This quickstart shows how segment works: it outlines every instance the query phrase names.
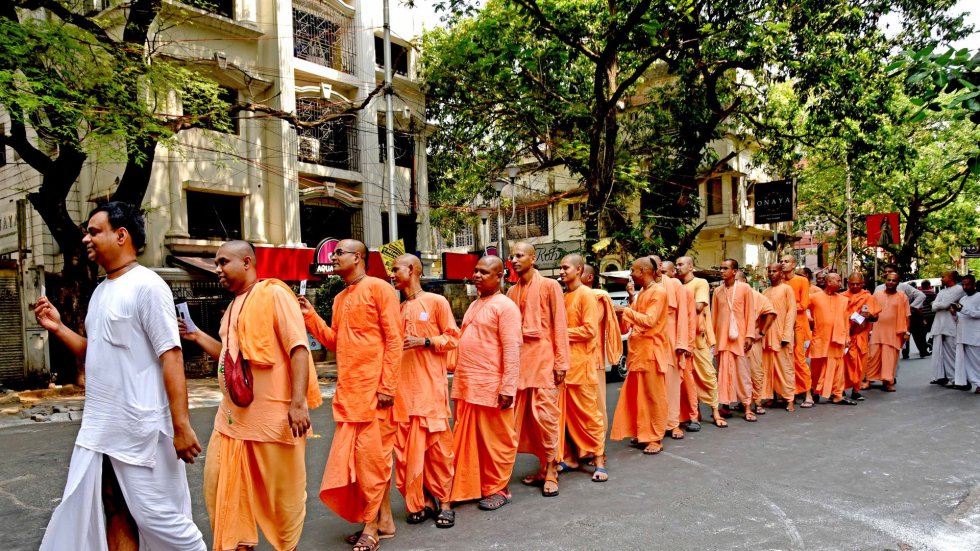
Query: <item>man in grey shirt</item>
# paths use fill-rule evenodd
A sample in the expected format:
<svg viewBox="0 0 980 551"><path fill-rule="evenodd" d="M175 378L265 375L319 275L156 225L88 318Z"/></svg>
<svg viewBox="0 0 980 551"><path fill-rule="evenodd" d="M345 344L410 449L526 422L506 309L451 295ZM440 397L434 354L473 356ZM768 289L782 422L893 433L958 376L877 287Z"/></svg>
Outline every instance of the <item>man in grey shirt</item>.
<svg viewBox="0 0 980 551"><path fill-rule="evenodd" d="M955 365L956 350L957 320L953 305L958 303L966 293L959 284L960 277L957 271L947 271L942 274L943 289L939 291L932 305L932 309L935 314L932 331L934 342L933 368L935 377L931 384L945 385L953 380Z"/></svg>

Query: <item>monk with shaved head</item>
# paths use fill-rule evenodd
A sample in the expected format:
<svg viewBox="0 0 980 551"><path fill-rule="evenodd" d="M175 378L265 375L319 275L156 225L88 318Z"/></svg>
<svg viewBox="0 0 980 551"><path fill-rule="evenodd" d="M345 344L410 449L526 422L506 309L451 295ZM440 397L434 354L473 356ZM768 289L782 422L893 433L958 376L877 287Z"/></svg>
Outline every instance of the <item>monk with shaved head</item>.
<svg viewBox="0 0 980 551"><path fill-rule="evenodd" d="M665 376L668 406L667 430L673 439L683 439L684 433L680 426L680 410L683 361L690 352L689 347L687 309L688 305L681 282L667 274L667 268L673 269L673 263L662 261L658 255L651 255L658 272L657 282L667 291L668 302L667 319L667 335L672 353Z"/></svg>
<svg viewBox="0 0 980 551"><path fill-rule="evenodd" d="M455 419L453 443L455 469L451 498L453 502L480 499L479 509L495 510L511 502L512 496L508 489L518 449L518 439L513 406L518 384L522 340L520 311L514 303L499 292L504 270L503 260L495 256L485 256L476 264L472 280L480 297L469 305L463 319L451 395L455 403Z"/></svg>
<svg viewBox="0 0 980 551"><path fill-rule="evenodd" d="M564 301L568 323L569 352L569 370L561 387L559 399L560 417L559 424L560 436L563 440L564 456L560 472L577 469L582 458L595 458L594 482L602 482L608 479L608 472L605 467L605 429L598 396L599 374L595 366L600 343L599 304L595 295L582 283L581 278L585 265L584 258L578 254L564 256L560 263L559 275L565 284L566 290Z"/></svg>
<svg viewBox="0 0 980 551"><path fill-rule="evenodd" d="M535 268L536 255L533 245L519 241L512 248L511 263L520 281L508 290L507 296L517 304L522 316L521 327L524 342L521 351L521 368L515 401L517 430L519 439L519 452L535 454L540 462L539 472L522 478L523 484L542 485L542 495L546 497L558 496L558 463L562 457L559 423L559 389L569 368L568 326L562 289L557 281L542 276Z"/></svg>
<svg viewBox="0 0 980 551"><path fill-rule="evenodd" d="M872 325L878 318L881 308L874 296L865 288L865 278L861 272L854 272L847 278L847 291L843 294L848 300L847 313L849 321L849 332L851 340L851 344L844 357L845 389L851 389L851 400L864 400L859 391L866 371L869 351L869 341Z"/></svg>
<svg viewBox="0 0 980 551"><path fill-rule="evenodd" d="M763 336L763 386L762 393L764 406L777 403L788 411L794 411L795 379L795 371L793 363L793 347L795 331L796 309L794 291L784 281L784 275L780 263L772 263L767 266L767 275L771 285L763 293L773 306L775 317Z"/></svg>
<svg viewBox="0 0 980 551"><path fill-rule="evenodd" d="M659 454L663 448L662 441L666 431L668 410L665 375L671 360L672 351L666 334L667 312L667 291L656 283L657 271L650 257L641 257L632 262L631 277L639 292L633 305L629 307L617 306L616 310L621 316L621 331L625 333L632 330L629 337L628 374L623 384L613 421L610 438L615 441L631 437L634 444L642 447L644 454L651 455Z"/></svg>
<svg viewBox="0 0 980 551"><path fill-rule="evenodd" d="M310 423L308 410L322 403L301 310L290 288L277 279L259 280L256 271L255 249L246 241L234 240L221 245L214 257L220 284L236 295L221 320L219 341L199 331L188 333L182 324L182 335L219 361L219 378L226 393L216 415L204 471L204 493L212 528L214 549L233 549L254 545L257 540L256 524L271 544L278 549L294 549L300 540L306 509L306 436ZM250 403L243 403L238 395L229 393L229 370L236 369L235 358L251 367L252 388L258 389Z"/></svg>
<svg viewBox="0 0 980 551"><path fill-rule="evenodd" d="M451 528L455 522L455 514L449 505L453 474L452 435L449 424L450 417L447 378L447 354L457 346L459 333L449 302L441 295L424 291L421 286L422 265L418 257L406 253L393 262L392 278L396 288L402 292L404 299L401 305L402 322L405 331L401 371L393 408L396 486L405 499L409 524L419 524L434 514L437 528ZM386 499L383 506L387 506L390 514L390 500Z"/></svg>
<svg viewBox="0 0 980 551"><path fill-rule="evenodd" d="M392 452L395 439L391 409L399 382L404 340L398 295L388 282L366 275L368 250L360 241L349 239L340 242L331 254L335 273L342 278L347 287L334 298L331 325L327 324L304 298L300 299L309 332L328 349L335 351L337 360L337 385L333 403L333 411L336 427L320 490L320 498L330 509L349 522L364 523L363 530L351 537L357 549L375 549L381 537L393 535L394 527L390 518L380 518L381 505L390 481Z"/></svg>
<svg viewBox="0 0 980 551"><path fill-rule="evenodd" d="M813 338L807 354L811 361L811 372L816 391L822 398L830 398L833 404L846 405L856 405L856 401L850 399L843 395L845 388L844 358L845 352L851 345L850 328L847 311L848 298L836 292L841 288L841 276L836 273L826 273L822 290L811 295L809 309L814 321Z"/></svg>
<svg viewBox="0 0 980 551"><path fill-rule="evenodd" d="M810 283L808 278L796 274L797 260L793 255L784 255L780 262L785 282L793 289L796 308L796 317L794 337L794 366L796 377L795 393L804 395L804 399L801 405L802 408L811 408L814 404L812 394L812 381L809 366L806 361L806 344L812 336L809 322L806 312L809 306L810 288Z"/></svg>
<svg viewBox="0 0 980 551"><path fill-rule="evenodd" d="M715 339L710 306L711 299L709 286L707 280L695 276L695 266L692 258L688 256L677 258L676 263L678 278L688 288L694 292L697 315L697 333L693 355L694 363L693 380L697 386L698 401L711 407L713 423L719 427L726 427L727 423L720 414L716 370L713 364L711 349L715 344ZM700 430L700 423L696 420L688 423L687 432L696 432Z"/></svg>

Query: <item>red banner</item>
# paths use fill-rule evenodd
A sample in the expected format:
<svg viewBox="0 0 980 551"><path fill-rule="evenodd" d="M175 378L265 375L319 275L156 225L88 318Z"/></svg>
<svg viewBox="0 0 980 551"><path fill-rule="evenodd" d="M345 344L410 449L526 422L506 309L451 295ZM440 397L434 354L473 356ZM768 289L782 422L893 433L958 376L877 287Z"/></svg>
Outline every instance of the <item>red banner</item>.
<svg viewBox="0 0 980 551"><path fill-rule="evenodd" d="M875 214L866 216L868 245L872 247L881 247L900 244L899 223L899 215L896 211L892 213Z"/></svg>

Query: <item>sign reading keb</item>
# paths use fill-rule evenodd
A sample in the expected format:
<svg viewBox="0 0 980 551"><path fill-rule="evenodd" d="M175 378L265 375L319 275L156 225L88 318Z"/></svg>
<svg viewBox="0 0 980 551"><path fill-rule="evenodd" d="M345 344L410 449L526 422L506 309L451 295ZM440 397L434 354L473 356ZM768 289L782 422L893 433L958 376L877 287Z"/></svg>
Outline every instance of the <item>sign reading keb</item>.
<svg viewBox="0 0 980 551"><path fill-rule="evenodd" d="M393 272L393 265L396 259L400 256L406 254L405 246L403 238L398 240L382 245L379 250L386 271L390 276Z"/></svg>

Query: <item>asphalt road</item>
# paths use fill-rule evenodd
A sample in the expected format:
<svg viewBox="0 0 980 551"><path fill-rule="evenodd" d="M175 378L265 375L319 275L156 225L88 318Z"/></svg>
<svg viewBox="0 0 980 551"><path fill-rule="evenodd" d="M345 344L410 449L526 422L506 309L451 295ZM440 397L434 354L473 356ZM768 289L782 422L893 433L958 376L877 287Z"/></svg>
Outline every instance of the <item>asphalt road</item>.
<svg viewBox="0 0 980 551"><path fill-rule="evenodd" d="M514 479L515 502L494 513L479 511L473 503L458 507L455 529L438 530L431 522L420 526L405 525L402 499L395 497L398 537L383 542L384 549L506 549L829 550L934 550L967 551L980 549L980 396L927 385L931 373L926 359L902 361L897 394L868 390L866 401L855 407L822 405L793 413L772 410L753 425L735 417L727 430L705 425L704 430L681 441L668 441L663 455L647 457L622 442L609 442L610 482L592 484L587 473L563 475L559 498L543 499L537 489L522 486L517 478L534 470L535 459L520 455ZM36 550L51 512L60 499L78 423L20 425L0 430L0 550ZM356 528L337 518L316 497L332 431L328 406L314 412L315 431L323 436L310 441L307 457L309 498L306 524L300 549L350 549L340 538ZM188 466L195 518L210 543L210 531L202 500L202 462ZM209 433L216 408L194 409L191 420L203 442ZM610 410L614 408L620 384L609 384Z"/></svg>

